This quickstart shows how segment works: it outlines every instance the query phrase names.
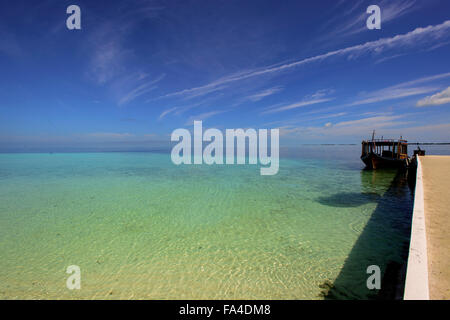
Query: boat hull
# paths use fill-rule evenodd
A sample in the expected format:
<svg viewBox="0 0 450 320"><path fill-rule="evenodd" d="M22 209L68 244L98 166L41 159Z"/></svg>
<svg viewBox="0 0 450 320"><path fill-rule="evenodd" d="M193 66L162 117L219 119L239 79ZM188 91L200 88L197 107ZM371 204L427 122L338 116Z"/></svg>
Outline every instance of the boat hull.
<svg viewBox="0 0 450 320"><path fill-rule="evenodd" d="M362 154L361 159L364 163L368 169L392 168L403 168L407 165L406 164L404 159L396 159L384 157L382 157L378 155L373 153L368 153L370 154L363 155Z"/></svg>

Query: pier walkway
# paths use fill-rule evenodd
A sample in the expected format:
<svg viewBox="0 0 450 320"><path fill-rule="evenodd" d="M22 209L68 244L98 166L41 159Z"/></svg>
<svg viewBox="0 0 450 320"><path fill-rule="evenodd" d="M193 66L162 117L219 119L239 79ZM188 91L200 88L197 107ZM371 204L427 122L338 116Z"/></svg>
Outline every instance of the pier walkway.
<svg viewBox="0 0 450 320"><path fill-rule="evenodd" d="M427 156L419 157L420 163L418 167L411 240L405 291L405 299L450 299L450 156Z"/></svg>

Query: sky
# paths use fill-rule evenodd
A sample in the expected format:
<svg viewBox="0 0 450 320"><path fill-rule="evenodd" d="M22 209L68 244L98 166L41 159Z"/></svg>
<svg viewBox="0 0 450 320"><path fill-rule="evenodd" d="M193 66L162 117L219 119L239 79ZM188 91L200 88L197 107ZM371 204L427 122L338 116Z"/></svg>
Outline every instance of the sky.
<svg viewBox="0 0 450 320"><path fill-rule="evenodd" d="M280 128L280 145L294 145L314 143L357 143L370 136L375 128L377 136L396 138L402 136L412 142L450 142L450 2L441 0L320 1L218 1L148 1L144 0L110 1L53 0L33 1L16 0L0 2L0 151L70 148L100 148L137 149L169 144L171 132L178 128L192 129L193 120L202 120L204 128L255 128ZM81 8L81 30L70 30L66 27L67 7L74 4ZM381 29L369 30L366 25L368 5L377 4L381 10Z"/></svg>

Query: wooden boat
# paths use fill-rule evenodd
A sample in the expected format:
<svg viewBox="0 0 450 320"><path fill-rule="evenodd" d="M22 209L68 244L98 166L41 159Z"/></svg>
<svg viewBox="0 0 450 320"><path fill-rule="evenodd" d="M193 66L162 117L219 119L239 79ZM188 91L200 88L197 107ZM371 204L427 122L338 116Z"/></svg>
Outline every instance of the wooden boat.
<svg viewBox="0 0 450 320"><path fill-rule="evenodd" d="M407 140L401 138L397 140L393 139L375 139L375 132L374 130L371 140L362 140L362 150L361 159L368 169L391 168L404 168L408 167L410 159L408 157L408 153L407 149L408 145Z"/></svg>

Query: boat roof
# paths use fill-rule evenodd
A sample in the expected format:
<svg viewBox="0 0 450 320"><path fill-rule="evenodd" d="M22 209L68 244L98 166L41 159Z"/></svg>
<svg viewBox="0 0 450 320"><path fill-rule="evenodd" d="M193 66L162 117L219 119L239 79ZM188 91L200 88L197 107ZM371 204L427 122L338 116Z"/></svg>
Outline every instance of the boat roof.
<svg viewBox="0 0 450 320"><path fill-rule="evenodd" d="M362 143L373 143L377 145L391 145L394 143L407 144L407 140L401 139L374 139L370 140L363 140Z"/></svg>

